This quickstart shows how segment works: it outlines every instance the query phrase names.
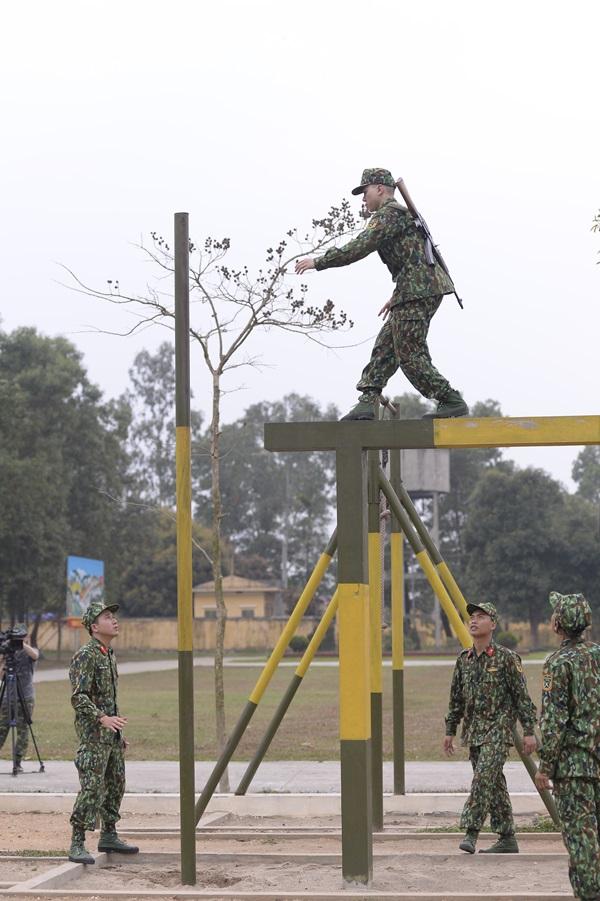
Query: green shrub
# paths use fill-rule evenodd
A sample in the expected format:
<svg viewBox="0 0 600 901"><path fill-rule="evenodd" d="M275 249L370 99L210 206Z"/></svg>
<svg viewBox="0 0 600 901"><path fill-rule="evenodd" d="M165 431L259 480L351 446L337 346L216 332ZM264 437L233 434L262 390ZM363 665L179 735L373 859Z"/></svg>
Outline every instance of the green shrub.
<svg viewBox="0 0 600 901"><path fill-rule="evenodd" d="M519 638L513 633L509 631L499 631L495 636L498 644L502 645L510 649L515 649L519 643Z"/></svg>
<svg viewBox="0 0 600 901"><path fill-rule="evenodd" d="M303 653L306 649L310 640L305 636L299 635L295 635L291 640L289 646L291 651L298 653Z"/></svg>

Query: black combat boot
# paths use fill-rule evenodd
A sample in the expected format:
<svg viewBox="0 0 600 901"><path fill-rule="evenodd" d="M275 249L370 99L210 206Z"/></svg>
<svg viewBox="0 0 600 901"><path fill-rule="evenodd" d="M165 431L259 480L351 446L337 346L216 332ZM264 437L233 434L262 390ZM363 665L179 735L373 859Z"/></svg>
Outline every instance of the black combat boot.
<svg viewBox="0 0 600 901"><path fill-rule="evenodd" d="M488 848L480 849L480 853L519 853L519 848L514 833L507 833L505 834L500 834L498 840Z"/></svg>
<svg viewBox="0 0 600 901"><path fill-rule="evenodd" d="M68 855L68 859L75 863L91 865L95 863L94 857L90 853L85 847L85 831L78 827L73 827L72 836L72 840Z"/></svg>
<svg viewBox="0 0 600 901"><path fill-rule="evenodd" d="M361 420L371 421L375 419L375 409L376 403L374 399L373 401L359 401L346 415L342 417L340 421Z"/></svg>
<svg viewBox="0 0 600 901"><path fill-rule="evenodd" d="M459 845L459 848L467 853L474 854L476 850L476 844L479 832L476 830L468 829L464 838Z"/></svg>
<svg viewBox="0 0 600 901"><path fill-rule="evenodd" d="M469 409L459 392L451 389L444 399L439 401L435 412L423 414L423 419L436 418L452 418L466 416L469 414Z"/></svg>
<svg viewBox="0 0 600 901"><path fill-rule="evenodd" d="M98 852L112 852L126 854L135 854L139 852L138 846L131 845L120 839L117 833L114 825L106 825L103 827L98 844Z"/></svg>

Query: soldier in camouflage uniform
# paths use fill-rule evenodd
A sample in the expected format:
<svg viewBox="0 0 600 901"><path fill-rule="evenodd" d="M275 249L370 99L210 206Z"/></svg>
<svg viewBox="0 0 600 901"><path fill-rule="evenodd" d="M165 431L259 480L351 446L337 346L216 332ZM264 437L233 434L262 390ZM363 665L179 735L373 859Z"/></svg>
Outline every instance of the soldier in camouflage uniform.
<svg viewBox="0 0 600 901"><path fill-rule="evenodd" d="M467 832L459 847L470 854L475 852L478 835L489 812L493 830L499 834L498 842L479 853L515 853L519 850L515 837L511 804L503 769L512 741L512 729L518 717L523 727L525 753L530 754L537 747L534 732L536 720L536 708L529 696L520 658L516 653L494 642L493 633L497 624L497 613L493 604L485 602L477 605L468 603L467 609L471 617L469 629L474 641L473 647L462 651L457 660L452 679L443 751L449 756L454 753L453 739L462 718L462 744L469 747L469 755L474 773L470 794L464 806L460 824Z"/></svg>
<svg viewBox="0 0 600 901"><path fill-rule="evenodd" d="M563 837L569 856L569 875L575 896L583 901L600 900L600 645L583 638L584 630L591 625L591 610L583 594L562 595L553 591L549 598L553 610L551 624L554 631L562 640L559 649L546 659L543 675L542 711L540 721L542 744L540 752L540 767L535 779L539 789L549 788L551 778L562 827Z"/></svg>
<svg viewBox="0 0 600 901"><path fill-rule="evenodd" d="M361 392L358 403L343 419L373 420L375 413L375 404L387 382L400 367L413 386L424 396L438 400L437 411L427 416L450 417L468 415L468 409L462 397L433 365L427 344L427 335L431 320L441 303L443 295L455 292L452 281L436 260L433 266L428 264L425 253L425 239L413 220L409 211L394 200L395 182L387 169L372 168L364 170L360 185L351 192L355 195L362 194L364 203L371 216L367 226L356 238L340 248L331 248L322 256L315 259L307 258L296 262L296 273L301 274L309 269L322 270L351 264L376 250L390 271L395 287L391 297L379 313L386 320L376 340L369 362L363 372L356 389Z"/></svg>
<svg viewBox="0 0 600 901"><path fill-rule="evenodd" d="M69 670L72 691L71 702L75 712L75 726L80 742L75 761L78 770L81 788L75 802L71 818L73 830L69 859L77 863L94 864L94 859L85 846L85 832L96 828L97 817L101 818L102 826L98 850L130 854L137 853L139 849L122 841L116 833L116 822L120 819L119 810L125 788L125 771L124 752L127 745L122 732L128 720L119 713L117 698L118 673L115 656L110 644L119 631L115 615L118 605L105 605L101 602L93 602L81 619L92 638L73 656Z"/></svg>

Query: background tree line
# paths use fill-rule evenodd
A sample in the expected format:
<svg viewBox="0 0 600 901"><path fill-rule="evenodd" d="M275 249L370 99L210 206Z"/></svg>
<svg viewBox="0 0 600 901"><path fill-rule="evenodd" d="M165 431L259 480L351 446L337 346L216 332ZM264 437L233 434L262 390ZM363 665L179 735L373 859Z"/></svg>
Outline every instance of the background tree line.
<svg viewBox="0 0 600 901"><path fill-rule="evenodd" d="M142 350L132 363L129 388L116 400L107 401L89 380L79 352L67 339L42 336L31 328L0 334L0 595L3 623L65 610L65 557L71 553L105 560L107 593L129 615L173 616L176 611L174 420L174 351L167 341L154 353ZM600 448L592 446L581 449L573 464L574 494L541 469L519 468L498 450L451 451L451 492L441 500L441 550L468 596L493 599L508 619L528 619L534 632L546 618L548 590L583 591L598 610L600 473ZM252 405L234 422L221 426L222 548L225 571L284 585L287 606L292 603L330 535L335 507L334 458L328 454L271 455L261 447L264 421L336 419L339 411L298 394ZM201 411L193 411L194 544L194 583L211 579L211 512L209 437ZM404 416L420 416L427 405L413 394L397 398ZM417 608L429 612L433 601L426 588L417 582L412 603ZM502 416L499 404L490 400L473 405L474 416ZM425 500L421 512L427 521L431 513ZM321 601L327 598L331 584L324 586Z"/></svg>

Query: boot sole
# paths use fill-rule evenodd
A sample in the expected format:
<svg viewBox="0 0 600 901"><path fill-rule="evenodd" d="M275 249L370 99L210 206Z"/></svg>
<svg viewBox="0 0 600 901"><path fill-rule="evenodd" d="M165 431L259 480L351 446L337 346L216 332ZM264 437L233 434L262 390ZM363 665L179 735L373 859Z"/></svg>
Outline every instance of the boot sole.
<svg viewBox="0 0 600 901"><path fill-rule="evenodd" d="M113 853L126 854L131 855L139 853L139 849L118 849L110 847L105 847L98 845L98 852Z"/></svg>
<svg viewBox="0 0 600 901"><path fill-rule="evenodd" d="M472 849L468 847L465 847L462 842L459 846L459 849L467 853L474 854L475 852L475 848Z"/></svg>
<svg viewBox="0 0 600 901"><path fill-rule="evenodd" d="M81 860L71 856L69 856L68 859L71 862L83 865L90 865L95 864L95 859L91 858L85 860Z"/></svg>
<svg viewBox="0 0 600 901"><path fill-rule="evenodd" d="M480 849L479 853L490 854L514 854L519 853L519 849L509 850L511 851L501 850L497 851L495 850L493 851L489 849Z"/></svg>
<svg viewBox="0 0 600 901"><path fill-rule="evenodd" d="M460 411L449 413L430 413L422 415L422 419L434 419L455 418L459 418L469 416L469 409L466 407L464 411Z"/></svg>

